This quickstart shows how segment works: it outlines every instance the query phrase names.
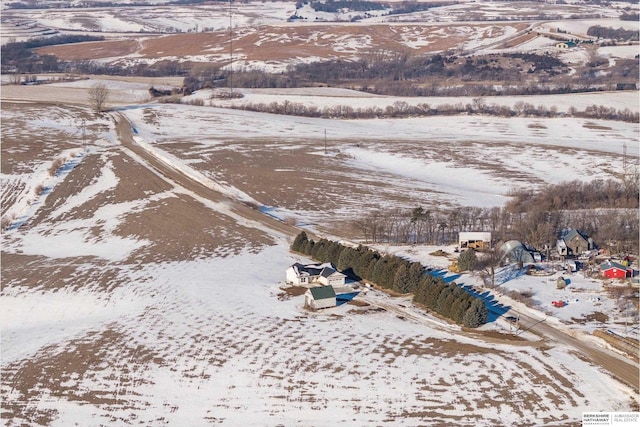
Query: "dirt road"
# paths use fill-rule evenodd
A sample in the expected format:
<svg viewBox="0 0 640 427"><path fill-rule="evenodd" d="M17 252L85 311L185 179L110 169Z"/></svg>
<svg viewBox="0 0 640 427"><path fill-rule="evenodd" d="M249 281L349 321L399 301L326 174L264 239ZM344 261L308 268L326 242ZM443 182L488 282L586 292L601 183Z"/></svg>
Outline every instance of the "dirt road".
<svg viewBox="0 0 640 427"><path fill-rule="evenodd" d="M234 200L194 179L181 171L171 166L154 156L134 141L131 124L122 113L113 113L116 119L118 136L121 144L141 158L158 173L168 180L189 190L201 197L212 201L225 203L232 212L258 227L265 226L279 235L293 239L301 230L293 225L287 224L272 217L262 213L255 207L245 205L241 202Z"/></svg>
<svg viewBox="0 0 640 427"><path fill-rule="evenodd" d="M560 330L545 322L520 314L520 327L524 330L528 330L536 334L545 338L545 340L554 342L571 347L577 350L581 356L604 368L611 373L613 377L638 391L640 384L640 371L638 366L631 361L625 359L621 356L617 356L597 347L590 343L582 341Z"/></svg>
<svg viewBox="0 0 640 427"><path fill-rule="evenodd" d="M236 214L252 223L263 225L280 235L292 238L301 231L297 227L284 223L260 212L254 207L248 206L204 185L155 157L142 147L134 142L131 124L122 114L116 113L118 135L122 145L133 152L147 163L156 171L172 182L184 187L200 196L210 200L227 204ZM559 344L572 347L583 356L606 369L616 378L637 390L640 382L640 372L637 366L630 362L575 338L546 323L521 315L522 326L543 337L548 344ZM372 304L422 323L426 320L416 318L415 314L394 304L382 304L378 301L367 300Z"/></svg>

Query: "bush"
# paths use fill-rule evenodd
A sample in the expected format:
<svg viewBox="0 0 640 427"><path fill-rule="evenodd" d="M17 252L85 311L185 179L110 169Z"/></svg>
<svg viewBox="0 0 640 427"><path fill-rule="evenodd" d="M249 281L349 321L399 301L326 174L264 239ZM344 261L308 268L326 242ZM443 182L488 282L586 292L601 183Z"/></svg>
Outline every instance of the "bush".
<svg viewBox="0 0 640 427"><path fill-rule="evenodd" d="M49 175L54 177L56 173L60 167L64 164L65 160L61 158L56 158L48 170Z"/></svg>

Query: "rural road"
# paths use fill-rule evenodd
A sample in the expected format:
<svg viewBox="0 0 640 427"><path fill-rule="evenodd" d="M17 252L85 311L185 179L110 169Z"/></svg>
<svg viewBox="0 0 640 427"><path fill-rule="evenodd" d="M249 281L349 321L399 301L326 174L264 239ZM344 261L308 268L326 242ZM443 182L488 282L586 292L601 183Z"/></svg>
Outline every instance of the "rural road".
<svg viewBox="0 0 640 427"><path fill-rule="evenodd" d="M132 129L132 125L124 115L116 112L117 131L121 144L141 158L150 166L168 180L189 190L200 196L213 201L226 203L234 213L252 222L260 223L279 234L289 238L295 237L301 230L295 226L287 224L260 212L256 208L246 205L215 190L194 179L177 169L157 158L134 141ZM614 355L587 342L582 341L546 323L524 315L520 315L522 328L527 329L543 338L549 344L557 344L571 347L594 363L604 368L616 379L630 386L635 390L639 390L640 378L640 371L637 365L618 356ZM425 323L425 319L416 317L415 313L393 304L386 304L368 299L368 303L421 323Z"/></svg>
<svg viewBox="0 0 640 427"><path fill-rule="evenodd" d="M542 337L549 342L554 342L574 348L582 355L594 363L601 366L609 372L615 378L631 387L637 391L640 385L640 369L637 364L620 356L615 355L588 342L582 341L543 321L538 320L523 314L519 314L520 320L520 327L524 330L528 330Z"/></svg>
<svg viewBox="0 0 640 427"><path fill-rule="evenodd" d="M122 146L134 153L146 162L143 166L150 167L170 182L183 187L203 198L216 202L224 202L233 213L247 220L251 223L263 225L280 235L293 239L301 230L295 226L287 224L259 211L255 208L233 199L213 189L194 179L178 169L157 158L143 147L135 142L133 136L132 125L122 113L115 113L116 127L119 140Z"/></svg>

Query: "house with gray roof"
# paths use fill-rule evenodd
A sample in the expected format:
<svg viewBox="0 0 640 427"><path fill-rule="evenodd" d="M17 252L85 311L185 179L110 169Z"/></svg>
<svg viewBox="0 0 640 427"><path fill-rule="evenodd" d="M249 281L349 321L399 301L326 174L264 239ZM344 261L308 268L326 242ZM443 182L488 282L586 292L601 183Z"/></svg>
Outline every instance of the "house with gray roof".
<svg viewBox="0 0 640 427"><path fill-rule="evenodd" d="M557 241L557 245L558 253L562 256L571 256L576 257L585 252L595 248L595 244L593 240L578 230L574 229L569 229L563 237Z"/></svg>
<svg viewBox="0 0 640 427"><path fill-rule="evenodd" d="M305 265L300 263L295 263L286 270L286 280L289 284L308 287L315 286L343 286L345 283L346 276L335 269L333 265L329 263L317 264L309 264Z"/></svg>

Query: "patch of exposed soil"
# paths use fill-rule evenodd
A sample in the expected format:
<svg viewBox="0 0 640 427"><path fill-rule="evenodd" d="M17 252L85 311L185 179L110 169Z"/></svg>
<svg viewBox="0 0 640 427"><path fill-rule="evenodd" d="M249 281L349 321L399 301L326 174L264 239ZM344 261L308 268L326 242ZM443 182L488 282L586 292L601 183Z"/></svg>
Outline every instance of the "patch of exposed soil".
<svg viewBox="0 0 640 427"><path fill-rule="evenodd" d="M287 300L294 297L300 296L305 294L308 288L300 286L287 286L279 288L284 292L278 294L278 299L282 301Z"/></svg>
<svg viewBox="0 0 640 427"><path fill-rule="evenodd" d="M59 108L41 104L27 104L6 102L2 101L3 123L1 138L1 170L3 174L16 174L32 172L35 164L52 162L64 150L81 147L82 143L80 128L80 119L89 119L85 110L74 107ZM36 119L45 117L51 123L59 122L68 123L73 120L78 124L77 133L72 134L61 127L57 128L51 125L39 127ZM91 139L92 129L87 127L87 137ZM6 87L2 86L3 98ZM11 121L10 125L5 125L7 120Z"/></svg>
<svg viewBox="0 0 640 427"><path fill-rule="evenodd" d="M149 381L145 378L144 371L151 365L163 364L164 360L147 347L132 342L124 335L116 330L107 329L99 332L89 332L84 337L67 342L64 346L56 345L44 348L33 358L10 364L3 368L3 392L8 392L5 386L12 384L8 395L3 397L3 419L25 419L30 425L39 424L49 424L55 417L57 411L40 409L39 401L46 397L56 397L98 406L120 406L125 403L132 409L136 407L131 395L138 386ZM119 395L127 400L119 400Z"/></svg>
<svg viewBox="0 0 640 427"><path fill-rule="evenodd" d="M123 57L135 53L139 47L137 40L106 40L104 41L78 43L50 46L36 49L36 52L41 55L53 55L64 61L72 61L77 60L81 61L94 60L105 58Z"/></svg>
<svg viewBox="0 0 640 427"><path fill-rule="evenodd" d="M9 253L3 251L0 258L0 262L2 273L2 289L10 288L23 287L33 290L52 290L66 288L76 290L90 288L97 288L102 290L109 291L127 282L129 278L123 274L121 269L116 266L109 266L105 261L98 258L90 257L65 258L53 259L42 256Z"/></svg>
<svg viewBox="0 0 640 427"><path fill-rule="evenodd" d="M592 322L607 323L610 317L606 314L601 312L594 312L596 313L589 314L581 318L576 318L572 317L572 321L575 323L584 324Z"/></svg>

